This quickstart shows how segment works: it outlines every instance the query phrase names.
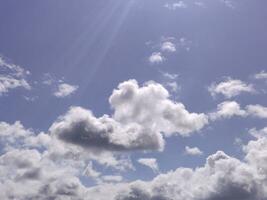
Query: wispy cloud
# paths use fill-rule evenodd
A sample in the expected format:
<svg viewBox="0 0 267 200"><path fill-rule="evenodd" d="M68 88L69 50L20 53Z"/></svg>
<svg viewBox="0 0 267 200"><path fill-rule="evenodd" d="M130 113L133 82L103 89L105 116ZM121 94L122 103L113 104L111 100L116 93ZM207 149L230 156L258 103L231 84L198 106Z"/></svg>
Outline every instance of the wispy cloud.
<svg viewBox="0 0 267 200"><path fill-rule="evenodd" d="M187 5L183 2L185 1L177 1L179 2L171 3L167 3L163 6L166 8L170 10L175 10L181 8L187 8Z"/></svg>
<svg viewBox="0 0 267 200"><path fill-rule="evenodd" d="M11 90L17 88L23 88L27 90L31 90L31 86L27 80L27 76L31 73L27 70L26 70L20 66L6 61L3 57L0 57L0 95L2 95L9 92Z"/></svg>
<svg viewBox="0 0 267 200"><path fill-rule="evenodd" d="M138 159L138 161L139 163L152 169L154 173L158 173L159 171L159 169L157 161L155 158L142 158Z"/></svg>

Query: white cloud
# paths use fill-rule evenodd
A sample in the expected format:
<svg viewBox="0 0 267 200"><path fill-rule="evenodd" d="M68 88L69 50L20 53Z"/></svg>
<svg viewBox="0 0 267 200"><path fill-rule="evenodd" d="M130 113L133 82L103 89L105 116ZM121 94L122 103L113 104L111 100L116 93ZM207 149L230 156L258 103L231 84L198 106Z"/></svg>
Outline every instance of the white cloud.
<svg viewBox="0 0 267 200"><path fill-rule="evenodd" d="M99 118L96 118L91 111L85 109L80 107L73 107L64 115L59 117L59 119L50 127L49 131L52 135L69 144L80 146L87 149L100 151L104 150L115 151L140 150L161 150L164 145L164 140L159 132L154 132L148 128L143 127L137 123L134 122L125 124L121 123L106 115Z"/></svg>
<svg viewBox="0 0 267 200"><path fill-rule="evenodd" d="M177 83L178 82L171 81L173 82L166 82L164 85L168 88L170 88L171 92L175 93L179 92L177 91L181 89L180 85L179 87Z"/></svg>
<svg viewBox="0 0 267 200"><path fill-rule="evenodd" d="M25 89L30 90L31 88L31 87L28 82L24 79L18 79L11 76L4 76L0 75L0 95L1 95L8 92L10 89L14 89L20 87L24 88Z"/></svg>
<svg viewBox="0 0 267 200"><path fill-rule="evenodd" d="M223 95L227 98L231 98L241 94L242 93L246 92L249 93L254 93L255 91L255 90L252 84L248 84L239 80L228 78L226 80L217 84L218 83L212 83L210 87L208 89L212 96L214 96L218 94L222 94Z"/></svg>
<svg viewBox="0 0 267 200"><path fill-rule="evenodd" d="M263 105L256 104L258 105L250 105L246 106L247 113L252 116L254 116L260 118L267 118L267 107L261 106Z"/></svg>
<svg viewBox="0 0 267 200"><path fill-rule="evenodd" d="M60 84L59 84L57 89L54 93L54 96L61 98L69 96L75 92L78 88L79 87L75 85L65 84L67 83L62 83Z"/></svg>
<svg viewBox="0 0 267 200"><path fill-rule="evenodd" d="M257 79L267 79L267 72L263 71L260 72L254 75L254 78Z"/></svg>
<svg viewBox="0 0 267 200"><path fill-rule="evenodd" d="M149 62L152 64L157 64L162 63L165 59L162 54L161 52L153 52L151 56L149 58Z"/></svg>
<svg viewBox="0 0 267 200"><path fill-rule="evenodd" d="M176 47L175 44L169 41L166 41L162 43L161 48L162 51L171 52L175 52L176 51Z"/></svg>
<svg viewBox="0 0 267 200"><path fill-rule="evenodd" d="M177 1L179 2L171 3L167 3L163 6L166 8L170 10L175 10L179 8L187 8L187 5L182 1Z"/></svg>
<svg viewBox="0 0 267 200"><path fill-rule="evenodd" d="M228 119L235 116L246 117L252 117L263 118L263 119L267 118L267 107L257 104L255 105L247 105L243 110L237 102L233 101L225 101L217 105L217 110L214 112L209 113L209 117L211 120L215 120L224 118L228 118Z"/></svg>
<svg viewBox="0 0 267 200"><path fill-rule="evenodd" d="M0 96L6 93L7 93L11 90L17 88L23 88L29 90L31 89L31 87L29 83L27 82L26 78L30 73L30 72L22 68L22 67L8 62L1 57L0 58Z"/></svg>
<svg viewBox="0 0 267 200"><path fill-rule="evenodd" d="M124 124L133 123L139 123L142 127L151 128L155 131L160 132L167 136L175 134L179 134L183 136L188 136L194 132L201 130L208 122L208 117L202 113L190 113L182 103L176 102L169 99L170 95L168 91L160 84L153 82L149 82L139 87L138 82L134 80L130 80L119 84L118 89L114 90L109 99L111 106L114 110L114 119Z"/></svg>
<svg viewBox="0 0 267 200"><path fill-rule="evenodd" d="M246 111L241 109L239 104L237 102L233 101L225 101L217 105L217 111L209 114L210 118L210 119L215 120L224 118L228 118L228 119L234 116L237 116L246 117L247 115Z"/></svg>
<svg viewBox="0 0 267 200"><path fill-rule="evenodd" d="M141 158L137 160L139 161L138 162L143 165L148 167L151 168L154 173L158 173L159 172L159 168L157 162L158 161L154 158Z"/></svg>
<svg viewBox="0 0 267 200"><path fill-rule="evenodd" d="M249 132L253 137L258 138L267 137L267 127L264 128L259 130L258 130L255 128L250 129Z"/></svg>
<svg viewBox="0 0 267 200"><path fill-rule="evenodd" d="M27 70L26 70L22 67L18 65L16 65L7 61L2 57L0 55L0 67L1 71L9 71L9 72L12 76L19 77L25 77L25 76L30 74L31 73Z"/></svg>
<svg viewBox="0 0 267 200"><path fill-rule="evenodd" d="M163 76L164 77L169 80L173 80L177 79L179 75L177 74L165 72L161 72L161 73Z"/></svg>
<svg viewBox="0 0 267 200"><path fill-rule="evenodd" d="M117 152L135 150L163 150L165 142L163 136L170 136L174 134L178 134L184 136L188 136L204 127L208 122L208 117L204 114L191 113L186 110L183 104L170 100L168 91L160 84L153 82L149 82L142 86L138 85L137 81L133 80L129 80L119 84L118 89L115 89L109 99L110 104L115 113L112 116L104 115L98 118L89 110L79 107L71 107L67 113L59 117L52 125L49 130L50 134L66 144L70 144L92 151L102 152L103 151L113 151Z"/></svg>
<svg viewBox="0 0 267 200"><path fill-rule="evenodd" d="M195 156L203 155L203 152L197 147L192 147L186 146L185 149L185 154Z"/></svg>
<svg viewBox="0 0 267 200"><path fill-rule="evenodd" d="M85 157L75 157L75 151L69 151L68 156L60 157L55 159L48 153L56 144L43 146L46 149L38 148L29 148L25 139L20 145L9 143L14 147L0 153L0 187L1 189L0 198L9 200L14 199L24 200L25 199L38 199L42 200L49 199L88 199L109 200L144 199L149 200L160 199L164 200L177 199L197 200L201 199L210 200L224 199L261 200L267 198L267 138L266 131L261 131L266 133L263 133L254 140L243 146L245 156L242 161L227 155L223 152L219 151L207 157L206 162L203 166L194 169L188 168L179 168L157 176L151 181L146 182L138 180L133 182L115 183L122 181L122 177L114 175L108 176L101 176L95 170L93 176L102 180L98 186L88 187L84 186L79 179L83 173L86 161ZM38 136L29 130L24 129L22 125L18 122L12 125L2 122L1 125L1 136L21 138L34 137ZM144 164L158 170L155 159L148 161L145 157Z"/></svg>

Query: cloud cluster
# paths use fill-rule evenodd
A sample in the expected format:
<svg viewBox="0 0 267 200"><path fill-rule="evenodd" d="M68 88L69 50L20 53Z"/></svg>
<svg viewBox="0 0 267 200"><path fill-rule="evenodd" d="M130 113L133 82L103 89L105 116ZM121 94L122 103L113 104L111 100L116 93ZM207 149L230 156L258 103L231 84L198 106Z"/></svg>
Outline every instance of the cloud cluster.
<svg viewBox="0 0 267 200"><path fill-rule="evenodd" d="M123 176L104 174L93 167L94 163L120 171L131 166L125 157L120 157L120 152L136 150L159 150L163 148L165 136L176 134L187 136L200 129L208 123L208 118L205 114L189 113L183 104L170 100L168 91L160 84L153 82L148 82L141 86L134 80L129 80L121 83L113 92L109 98L109 102L114 112L111 116L107 115L98 118L89 110L79 107L71 107L67 113L59 117L50 127L48 133L35 133L30 129L26 129L19 121L12 124L0 122L0 198L10 200L38 199L43 200L47 199L120 200L172 200L176 199L199 200L231 200L235 199L262 200L267 198L267 145L266 128L259 130L253 129L249 132L257 138L243 147L245 156L242 161L227 155L221 151L207 157L205 165L196 169L186 168L178 168L165 174L160 174L151 181L147 182L143 181L123 182ZM243 111L254 116L265 117L259 105L249 106L242 110L236 102L225 102L218 106L220 116L227 117L237 114L243 116ZM154 172L159 173L159 167L155 158L140 158L137 162L151 168ZM97 182L99 186L86 187L80 178L88 176ZM185 150L191 155L199 155L203 153L196 147L192 148L187 146Z"/></svg>
<svg viewBox="0 0 267 200"><path fill-rule="evenodd" d="M178 168L165 174L161 174L149 182L139 181L113 186L98 186L90 189L90 195L102 200L107 200L105 196L111 188L112 193L109 193L109 199L120 200L154 200L158 199L163 200L174 200L178 199L197 200L235 200L239 199L246 200L262 200L267 198L267 169L266 165L267 155L267 140L266 135L250 142L243 147L245 154L244 160L239 160L227 155L223 151L219 151L207 157L205 165L196 169L186 168ZM99 195L99 190L102 195Z"/></svg>
<svg viewBox="0 0 267 200"><path fill-rule="evenodd" d="M267 118L267 107L257 104L255 105L247 105L243 110L240 105L240 104L235 101L225 101L219 104L218 104L216 112L212 112L208 115L211 120L215 120L219 119L228 118L228 119L235 116L246 117L250 116L251 117L263 118L263 119Z"/></svg>
<svg viewBox="0 0 267 200"><path fill-rule="evenodd" d="M227 200L237 199L258 200L262 200L267 198L267 139L265 134L258 136L256 140L250 141L247 145L243 146L245 156L243 160L239 160L225 154L224 152L220 151L207 157L205 165L196 169L186 168L178 168L165 174L160 174L151 181L147 182L137 180L137 181L126 183L114 183L122 180L121 176L103 176L102 179L106 182L101 182L98 186L88 187L84 186L78 177L80 173L78 165L82 160L77 160L76 165L74 159L70 164L66 157L61 160L53 160L46 151L35 149L22 147L18 149L10 149L6 152L2 152L0 158L0 183L1 189L0 198L9 200L14 199L22 200L29 199L81 199L88 200L92 199L105 200L153 200L157 199L166 200L180 199L197 200L218 200L222 199ZM153 160L144 159L140 159L140 163L157 168ZM100 177L99 173L93 170L90 163L86 169L89 169L91 176ZM7 132L3 135L11 135L10 127L6 127ZM28 130L24 130L25 132L17 135L31 134ZM16 130L18 125L14 125ZM3 127L1 132L5 131Z"/></svg>
<svg viewBox="0 0 267 200"><path fill-rule="evenodd" d="M192 45L192 42L189 40L183 37L178 40L174 37L161 37L161 38L160 42L154 45L154 49L156 47L157 50L151 54L148 60L151 64L159 64L167 60L167 57L170 55L168 54L174 53L177 51L179 51L184 50L189 51Z"/></svg>

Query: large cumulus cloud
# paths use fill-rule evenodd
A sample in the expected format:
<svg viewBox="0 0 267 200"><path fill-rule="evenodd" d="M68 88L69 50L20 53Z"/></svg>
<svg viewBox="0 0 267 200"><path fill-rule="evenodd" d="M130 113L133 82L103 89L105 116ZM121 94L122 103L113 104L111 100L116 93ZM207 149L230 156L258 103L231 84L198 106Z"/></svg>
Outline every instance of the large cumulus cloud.
<svg viewBox="0 0 267 200"><path fill-rule="evenodd" d="M145 128L136 123L133 123L124 125L105 115L97 119L90 111L80 107L72 107L66 114L62 116L51 126L49 130L52 135L67 143L73 144L87 148L103 150L112 150L116 151L133 150L139 149L144 150L149 149L153 150L162 149L164 144L162 136L159 132L153 132L152 129Z"/></svg>
<svg viewBox="0 0 267 200"><path fill-rule="evenodd" d="M79 107L71 107L69 111L64 115L60 116L56 122L50 127L49 131L51 135L66 143L82 147L88 149L116 151L141 150L162 150L164 147L164 141L163 136L169 136L173 134L179 134L183 136L188 136L192 133L198 131L208 123L208 119L205 114L189 113L183 104L170 100L168 91L160 84L153 82L147 83L140 87L136 80L130 80L120 84L113 92L109 99L110 104L114 111L113 116L105 115L98 118L89 110Z"/></svg>
<svg viewBox="0 0 267 200"><path fill-rule="evenodd" d="M114 90L112 95L110 97L109 101L111 105L114 110L114 119L115 119L123 123L137 122L138 123L145 127L153 127L157 130L167 135L175 133L186 136L190 134L195 131L197 131L204 127L208 122L206 114L191 113L186 110L185 106L181 103L175 102L169 99L169 92L160 84L153 82L149 82L144 85L140 87L136 80L130 80L119 84L118 89Z"/></svg>

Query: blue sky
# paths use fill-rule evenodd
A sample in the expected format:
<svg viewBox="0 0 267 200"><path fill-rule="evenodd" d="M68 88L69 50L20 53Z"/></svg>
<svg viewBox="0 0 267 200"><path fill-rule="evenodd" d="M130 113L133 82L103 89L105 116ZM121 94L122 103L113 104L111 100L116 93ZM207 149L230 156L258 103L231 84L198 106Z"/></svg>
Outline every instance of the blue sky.
<svg viewBox="0 0 267 200"><path fill-rule="evenodd" d="M265 159L267 159L267 130L266 125L267 111L266 94L267 75L266 2L261 0L185 0L181 1L161 0L124 0L72 1L0 0L0 172L0 183L1 199L82 199L147 200L157 199L220 200L246 199L261 200L267 198ZM231 173L230 179L223 169L228 167ZM193 188L204 188L201 192L187 187L194 184ZM210 176L206 181L199 181L205 176ZM184 176L192 177L183 181ZM158 191L162 187L167 190Z"/></svg>

